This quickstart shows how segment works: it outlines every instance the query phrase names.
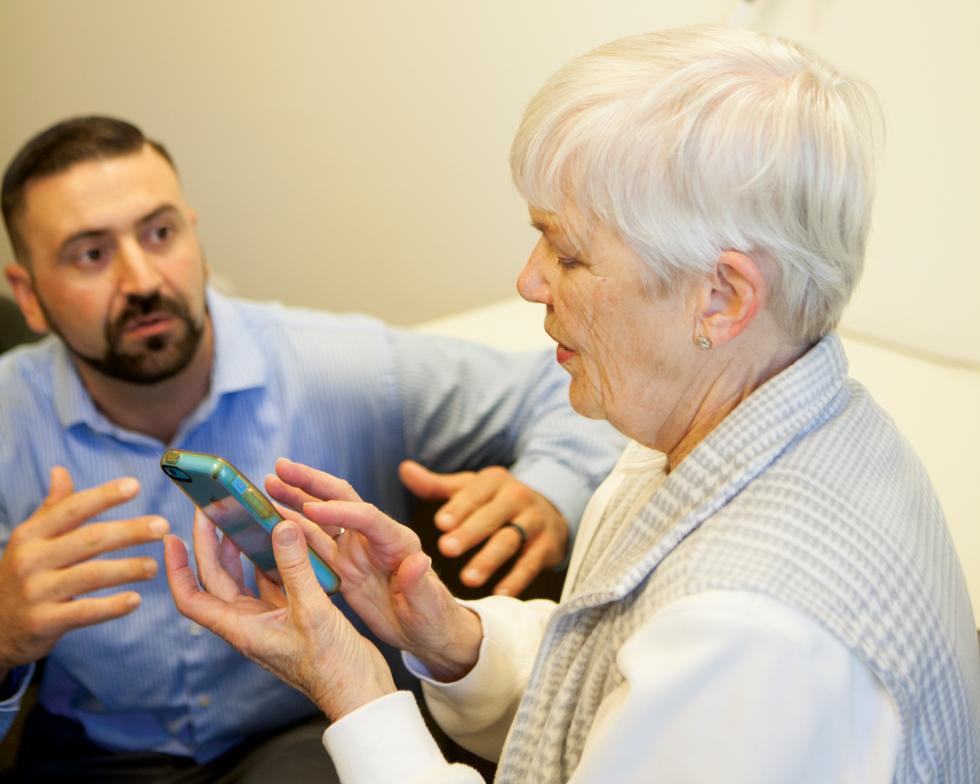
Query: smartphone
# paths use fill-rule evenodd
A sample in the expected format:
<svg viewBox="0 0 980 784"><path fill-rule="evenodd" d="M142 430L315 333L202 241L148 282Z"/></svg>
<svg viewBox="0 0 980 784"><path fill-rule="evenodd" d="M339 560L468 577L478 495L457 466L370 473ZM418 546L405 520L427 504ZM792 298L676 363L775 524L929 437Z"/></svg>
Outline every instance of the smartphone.
<svg viewBox="0 0 980 784"><path fill-rule="evenodd" d="M274 557L271 535L274 528L283 518L265 495L227 460L214 455L183 450L172 449L166 451L161 459L161 469L188 497L265 575L278 584L283 584ZM340 579L313 550L308 548L311 564L318 581L327 593L335 593L340 585Z"/></svg>

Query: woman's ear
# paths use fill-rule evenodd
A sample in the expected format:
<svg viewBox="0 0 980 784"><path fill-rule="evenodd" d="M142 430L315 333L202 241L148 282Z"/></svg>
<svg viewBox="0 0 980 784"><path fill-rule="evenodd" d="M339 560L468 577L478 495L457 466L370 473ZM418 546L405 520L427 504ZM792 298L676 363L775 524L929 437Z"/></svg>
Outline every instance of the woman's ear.
<svg viewBox="0 0 980 784"><path fill-rule="evenodd" d="M11 263L5 267L5 277L29 328L36 333L43 334L49 332L49 327L36 293L32 276L26 267L17 263Z"/></svg>
<svg viewBox="0 0 980 784"><path fill-rule="evenodd" d="M701 287L695 328L699 334L694 337L703 336L715 347L735 338L751 325L766 303L769 291L766 279L757 263L751 256L735 251L725 251L717 260L711 274Z"/></svg>

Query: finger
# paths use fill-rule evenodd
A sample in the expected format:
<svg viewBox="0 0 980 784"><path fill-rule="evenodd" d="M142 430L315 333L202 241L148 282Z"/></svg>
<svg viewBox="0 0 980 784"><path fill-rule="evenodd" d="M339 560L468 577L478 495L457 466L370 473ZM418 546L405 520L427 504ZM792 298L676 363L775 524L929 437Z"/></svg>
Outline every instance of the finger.
<svg viewBox="0 0 980 784"><path fill-rule="evenodd" d="M33 546L37 555L37 566L45 568L61 568L90 559L98 555L160 540L170 529L168 521L161 517L148 515L126 520L90 523L52 539L36 540Z"/></svg>
<svg viewBox="0 0 980 784"><path fill-rule="evenodd" d="M306 504L303 513L312 521L322 526L343 527L361 534L368 540L373 553L385 561L392 559L402 560L408 553L420 550L420 542L418 536L410 529L398 523L372 505L361 502L331 501Z"/></svg>
<svg viewBox="0 0 980 784"><path fill-rule="evenodd" d="M467 564L460 573L460 579L463 584L472 587L477 587L482 585L505 563L518 553L524 542L519 532L512 528L502 528L496 532Z"/></svg>
<svg viewBox="0 0 980 784"><path fill-rule="evenodd" d="M409 595L415 594L419 589L422 582L432 565L432 559L420 550L404 559L395 574L392 585L394 591Z"/></svg>
<svg viewBox="0 0 980 784"><path fill-rule="evenodd" d="M260 599L275 607L283 608L287 606L287 601L282 586L272 580L260 570L256 569L255 574L256 582Z"/></svg>
<svg viewBox="0 0 980 784"><path fill-rule="evenodd" d="M338 544L334 537L317 524L302 517L298 520L308 544L321 559L333 569L337 556ZM337 527L329 526L335 529Z"/></svg>
<svg viewBox="0 0 980 784"><path fill-rule="evenodd" d="M287 509L291 510L300 509L305 503L320 500L303 490L285 482L278 475L270 474L266 476L264 484L266 491L271 498L279 503L275 504L283 516L288 517L282 510Z"/></svg>
<svg viewBox="0 0 980 784"><path fill-rule="evenodd" d="M276 562L289 600L290 614L302 620L311 620L310 613L316 611L326 600L326 595L316 578L310 563L306 540L300 526L291 521L283 521L277 525L273 532L273 545Z"/></svg>
<svg viewBox="0 0 980 784"><path fill-rule="evenodd" d="M223 535L219 544L218 553L219 562L222 568L235 583L239 593L248 593L244 580L244 574L242 560L242 553L230 536Z"/></svg>
<svg viewBox="0 0 980 784"><path fill-rule="evenodd" d="M480 506L472 510L455 529L441 537L438 542L439 549L445 556L454 557L466 552L486 539L503 525L515 518L515 516L524 510L508 496L502 493L497 493ZM529 530L525 532L530 536L536 531Z"/></svg>
<svg viewBox="0 0 980 784"><path fill-rule="evenodd" d="M350 501L360 501L361 499L349 482L320 470L283 458L276 461L276 474L287 484L304 491L318 500L327 500L336 499Z"/></svg>
<svg viewBox="0 0 980 784"><path fill-rule="evenodd" d="M413 460L403 460L399 466L398 473L401 480L408 490L418 497L426 500L448 498L464 486L468 479L473 476L473 472L447 473L438 473L430 470Z"/></svg>
<svg viewBox="0 0 980 784"><path fill-rule="evenodd" d="M228 624L225 620L228 604L202 590L190 565L187 550L183 542L177 536L166 536L164 543L165 566L168 583L177 608L186 617L224 636Z"/></svg>
<svg viewBox="0 0 980 784"><path fill-rule="evenodd" d="M295 510L273 503L276 509L284 519L288 519L301 524L311 522L303 514ZM325 531L331 538L335 537L343 531L343 527L331 526L321 526L321 530ZM315 499L311 496L304 494L309 500L303 503L320 503L319 499ZM277 479L275 481L282 481Z"/></svg>
<svg viewBox="0 0 980 784"><path fill-rule="evenodd" d="M44 611L45 619L44 624L50 628L61 630L62 634L71 630L97 624L124 616L136 610L141 605L141 596L133 590L106 597L76 599L75 601L48 604Z"/></svg>
<svg viewBox="0 0 980 784"><path fill-rule="evenodd" d="M52 472L52 488L46 501L21 527L27 530L21 534L27 538L49 538L74 529L86 521L110 508L130 500L139 493L140 485L136 478L128 477L111 481L98 486L60 497L70 485L70 477L63 477L60 472Z"/></svg>
<svg viewBox="0 0 980 784"><path fill-rule="evenodd" d="M206 591L225 601L231 601L241 594L238 583L234 579L223 567L220 560L220 547L214 524L199 510L195 510L193 530L193 542L199 581Z"/></svg>
<svg viewBox="0 0 980 784"><path fill-rule="evenodd" d="M154 558L138 558L92 560L61 570L49 570L36 577L38 596L54 601L64 601L96 590L113 587L129 583L153 579L158 571L158 564Z"/></svg>
<svg viewBox="0 0 980 784"><path fill-rule="evenodd" d="M73 481L69 472L64 466L54 466L50 472L50 477L49 492L41 506L51 506L69 496L74 492L74 488Z"/></svg>
<svg viewBox="0 0 980 784"><path fill-rule="evenodd" d="M493 593L499 595L519 596L542 571L557 565L558 561L555 557L553 549L544 542L535 542L528 546L505 577L494 587Z"/></svg>
<svg viewBox="0 0 980 784"><path fill-rule="evenodd" d="M483 507L500 494L501 487L515 481L507 470L499 467L492 467L470 475L462 485L434 515L434 522L439 529L446 531L452 530L463 524L474 512Z"/></svg>

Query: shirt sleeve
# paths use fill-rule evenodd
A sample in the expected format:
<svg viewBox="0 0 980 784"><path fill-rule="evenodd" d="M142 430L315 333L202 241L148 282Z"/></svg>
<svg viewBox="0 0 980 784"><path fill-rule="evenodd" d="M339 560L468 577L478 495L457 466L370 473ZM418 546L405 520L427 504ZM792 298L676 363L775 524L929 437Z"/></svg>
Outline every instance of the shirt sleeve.
<svg viewBox="0 0 980 784"><path fill-rule="evenodd" d="M886 784L892 780L900 735L897 712L890 696L864 663L820 625L773 599L752 593L711 591L675 602L651 618L621 647L616 660L625 681L602 702L571 783L590 784L614 780L628 784L651 781L724 782L731 784L819 783L832 781Z"/></svg>
<svg viewBox="0 0 980 784"><path fill-rule="evenodd" d="M35 663L14 667L7 675L6 679L0 685L0 739L6 736L20 709L21 701L35 671Z"/></svg>
<svg viewBox="0 0 980 784"><path fill-rule="evenodd" d="M460 746L488 760L498 760L508 731L528 682L546 625L556 606L554 602L547 600L522 601L511 597L493 596L469 602L459 602L480 615L484 634L476 666L464 678L448 683L434 681L418 659L403 653L407 668L421 680L423 693L432 716L443 730Z"/></svg>
<svg viewBox="0 0 980 784"><path fill-rule="evenodd" d="M494 596L470 602L460 602L479 614L485 632L477 664L464 678L448 684L432 680L423 664L413 657L403 653L407 665L422 681L426 700L434 718L447 733L462 746L487 759L496 761L529 677L545 625L556 604L546 600L522 601L509 597ZM326 728L322 740L334 763L342 784L365 784L382 781L397 781L409 784L475 784L484 780L473 768L447 762L428 731L411 693L399 692L367 704Z"/></svg>
<svg viewBox="0 0 980 784"><path fill-rule="evenodd" d="M505 353L474 343L392 329L393 353L404 424L407 456L434 470L448 472L498 465L508 466L518 479L546 497L562 512L573 533L590 495L611 468L626 442L607 422L589 420L573 412L568 401L568 377L548 353Z"/></svg>
<svg viewBox="0 0 980 784"><path fill-rule="evenodd" d="M375 784L379 782L403 782L407 784L482 784L483 780L478 772L465 765L448 763L426 727L413 695L409 692L400 691L371 702L330 725L323 734L323 744L333 760L341 784Z"/></svg>

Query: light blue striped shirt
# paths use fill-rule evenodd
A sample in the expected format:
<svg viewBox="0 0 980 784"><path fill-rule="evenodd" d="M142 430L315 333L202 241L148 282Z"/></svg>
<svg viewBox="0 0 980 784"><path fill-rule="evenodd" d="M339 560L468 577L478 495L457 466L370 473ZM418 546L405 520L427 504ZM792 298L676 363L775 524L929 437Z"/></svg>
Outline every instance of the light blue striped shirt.
<svg viewBox="0 0 980 784"><path fill-rule="evenodd" d="M54 337L0 357L0 547L4 546L13 527L31 515L46 495L49 469L57 463L68 467L79 490L128 474L141 480L140 496L96 519L117 519L149 513L165 515L177 535L191 540L192 507L158 468L165 445L220 454L257 482L272 470L276 457L285 455L348 479L363 497L400 520L408 516L410 498L396 476L398 462L409 457L442 472L493 464L510 465L517 477L552 500L570 522L577 523L589 495L611 467L624 442L606 424L577 417L567 405L567 377L551 357L541 354L502 354L482 346L390 328L373 319L233 300L209 291L215 338L215 361L209 395L184 422L170 445L116 426L102 415L85 391L62 344ZM271 730L316 713L309 701L176 612L163 573L160 544L124 550L106 557L154 556L161 564L157 578L135 587L144 597L140 609L125 618L65 634L49 656L38 696L43 707L81 722L92 740L113 750L151 749L209 761L246 736ZM18 708L20 693L0 704L0 734L4 733Z"/></svg>

